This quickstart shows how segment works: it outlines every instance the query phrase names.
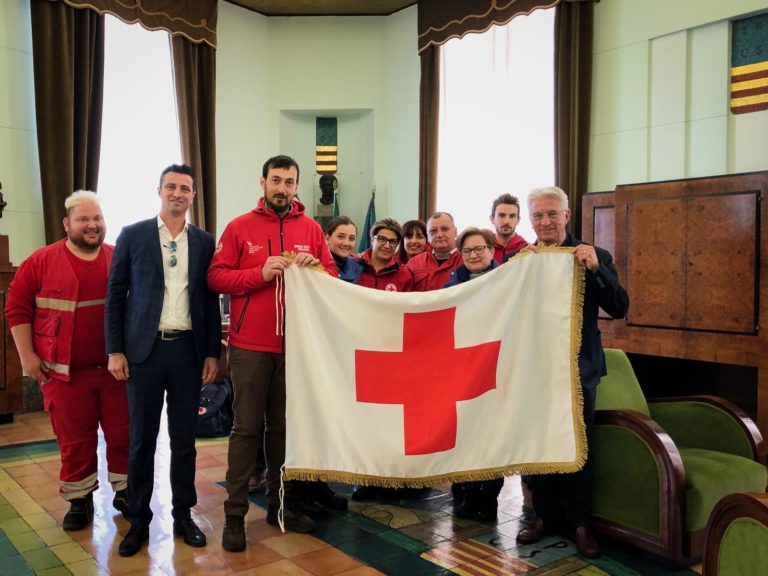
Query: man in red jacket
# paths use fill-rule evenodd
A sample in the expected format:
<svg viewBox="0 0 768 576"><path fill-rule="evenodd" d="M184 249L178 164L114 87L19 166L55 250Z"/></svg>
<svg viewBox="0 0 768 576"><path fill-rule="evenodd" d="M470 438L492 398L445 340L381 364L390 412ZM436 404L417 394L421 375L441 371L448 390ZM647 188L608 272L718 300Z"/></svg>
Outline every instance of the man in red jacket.
<svg viewBox="0 0 768 576"><path fill-rule="evenodd" d="M105 437L109 481L115 491L113 506L124 514L127 509L126 490L129 437L127 400L125 386L108 372L104 330L105 295L113 248L103 243L106 230L98 198L93 192L77 191L65 200L66 216L62 222L68 237L36 251L20 266L9 288L5 312L25 373L39 382L61 453L60 494L71 506L63 521L64 530L79 530L91 523L93 516L93 492L98 488L97 459L98 429L100 424Z"/></svg>
<svg viewBox="0 0 768 576"><path fill-rule="evenodd" d="M299 180L299 165L288 156L275 156L264 164L260 184L264 194L254 209L230 222L222 234L208 272L208 283L211 290L231 295L228 358L234 389L234 426L230 437L226 478L228 497L225 503L226 524L223 531L222 546L227 551L241 551L245 549L244 517L248 510L248 484L262 440L262 428L266 417L266 436L265 441L267 465L268 524L278 525L280 469L285 459L285 409L284 298L283 273L290 263L283 255L286 251L297 253L296 264L302 266L319 264L336 276L336 267L319 224L304 214L304 206L295 197ZM289 530L306 533L314 528L314 523L299 510L291 494L291 482L285 482L284 523Z"/></svg>
<svg viewBox="0 0 768 576"><path fill-rule="evenodd" d="M425 251L409 260L406 267L412 272L415 291L429 291L443 288L454 270L463 264L462 256L456 249L457 230L452 216L446 212L435 212L428 221L427 226L428 237L432 250Z"/></svg>

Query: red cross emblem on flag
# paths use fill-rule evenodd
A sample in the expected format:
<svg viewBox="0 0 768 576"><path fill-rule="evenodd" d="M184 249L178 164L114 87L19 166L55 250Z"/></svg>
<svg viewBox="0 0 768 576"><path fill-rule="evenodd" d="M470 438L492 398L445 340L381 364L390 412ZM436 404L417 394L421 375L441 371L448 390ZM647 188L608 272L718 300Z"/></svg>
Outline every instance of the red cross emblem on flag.
<svg viewBox="0 0 768 576"><path fill-rule="evenodd" d="M494 341L464 348L455 348L454 323L456 307L430 312L404 314L402 352L355 350L356 393L358 402L403 405L405 455L420 455L446 451L455 447L457 434L457 415L456 402L470 400L496 388L496 372L501 341Z"/></svg>

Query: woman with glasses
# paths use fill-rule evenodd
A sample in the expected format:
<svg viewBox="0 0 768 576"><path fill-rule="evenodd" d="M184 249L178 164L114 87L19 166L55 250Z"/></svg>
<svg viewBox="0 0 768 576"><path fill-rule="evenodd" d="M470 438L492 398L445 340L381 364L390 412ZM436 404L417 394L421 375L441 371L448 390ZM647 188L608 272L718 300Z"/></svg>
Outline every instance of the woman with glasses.
<svg viewBox="0 0 768 576"><path fill-rule="evenodd" d="M395 256L398 245L401 241L402 237L400 225L393 218L386 218L374 223L371 234L371 248L367 250L356 261L363 267L357 285L387 291L408 292L414 289L411 271L396 261Z"/></svg>
<svg viewBox="0 0 768 576"><path fill-rule="evenodd" d="M480 276L500 266L494 258L494 247L495 235L491 230L468 227L457 237L457 247L462 256L464 263L454 270L445 287L455 286ZM497 515L497 503L498 495L503 487L504 479L500 478L492 480L459 483L452 486L452 491L454 495L455 513L458 517L485 522L495 521Z"/></svg>
<svg viewBox="0 0 768 576"><path fill-rule="evenodd" d="M404 266L410 258L419 254L430 248L427 239L427 235L426 224L421 220L409 220L402 225L402 239L397 252L396 259L400 264Z"/></svg>
<svg viewBox="0 0 768 576"><path fill-rule="evenodd" d="M444 287L450 287L467 281L494 269L499 265L494 259L494 246L495 236L493 232L487 229L481 229L474 227L469 227L462 232L457 239L457 247L463 258L463 264L454 270Z"/></svg>

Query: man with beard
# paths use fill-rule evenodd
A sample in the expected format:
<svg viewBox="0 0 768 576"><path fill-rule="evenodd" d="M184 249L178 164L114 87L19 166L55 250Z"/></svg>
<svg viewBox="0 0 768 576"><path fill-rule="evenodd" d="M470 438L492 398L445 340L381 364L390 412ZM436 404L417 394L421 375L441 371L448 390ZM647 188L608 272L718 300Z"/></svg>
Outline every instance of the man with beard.
<svg viewBox="0 0 768 576"><path fill-rule="evenodd" d="M256 208L230 222L222 234L208 272L208 284L212 290L231 295L231 321L228 334L228 360L234 388L234 423L229 443L226 480L228 497L224 506L226 518L221 547L228 551L239 552L246 548L244 518L249 509L248 484L262 440L262 430L266 418L267 497L268 501L267 523L277 526L280 503L280 469L285 459L286 407L284 329L284 296L283 273L289 264L283 253L297 253L295 263L300 266L319 264L336 276L337 270L319 224L304 214L304 205L295 198L299 181L299 167L295 160L287 156L275 156L264 163L260 183L263 194ZM284 524L287 529L297 532L310 532L314 527L313 521L303 513L291 482L285 482Z"/></svg>
<svg viewBox="0 0 768 576"><path fill-rule="evenodd" d="M93 520L93 492L98 488L97 459L98 428L100 424L105 436L108 476L114 491L113 506L125 515L128 453L128 413L125 386L108 372L104 340L104 308L108 273L114 249L103 243L106 229L98 198L93 192L79 191L66 198L63 225L68 237L35 252L20 266L9 288L5 312L25 373L39 383L60 449L60 495L71 504L63 522L64 530L80 530Z"/></svg>
<svg viewBox="0 0 768 576"><path fill-rule="evenodd" d="M218 295L208 289L205 276L216 245L211 235L186 221L187 212L196 194L195 174L191 166L172 164L162 171L158 190L161 206L158 216L124 227L117 240L108 285L105 318L106 339L110 372L119 380L125 380L130 412L130 445L127 517L132 526L118 547L120 556L135 556L149 536L149 526L153 516L150 504L153 491L155 451L165 397L170 445L170 478L172 501L173 532L192 548L206 546L206 537L191 517L191 509L197 502L195 479L196 462L195 429L200 399L200 387L213 381L217 373L220 353L221 323Z"/></svg>
<svg viewBox="0 0 768 576"><path fill-rule="evenodd" d="M495 229L494 260L500 265L506 257L514 254L529 244L525 239L515 232L520 220L520 207L518 198L505 192L493 201L490 219Z"/></svg>

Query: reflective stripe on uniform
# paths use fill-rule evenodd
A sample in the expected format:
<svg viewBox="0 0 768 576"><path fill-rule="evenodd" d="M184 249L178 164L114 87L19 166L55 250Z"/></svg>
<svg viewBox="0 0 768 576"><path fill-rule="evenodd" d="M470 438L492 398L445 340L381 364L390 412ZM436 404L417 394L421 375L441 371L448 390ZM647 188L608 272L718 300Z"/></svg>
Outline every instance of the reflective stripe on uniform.
<svg viewBox="0 0 768 576"><path fill-rule="evenodd" d="M69 375L70 370L70 366L68 365L55 363L46 361L42 361L43 365L50 370L59 374L65 375Z"/></svg>
<svg viewBox="0 0 768 576"><path fill-rule="evenodd" d="M105 304L105 299L96 299L98 300L93 300L78 302L77 303L76 307L79 308L94 306L102 305Z"/></svg>
<svg viewBox="0 0 768 576"><path fill-rule="evenodd" d="M39 308L44 308L62 311L74 311L77 303L75 301L56 298L49 298L36 296L35 299L36 306Z"/></svg>
<svg viewBox="0 0 768 576"><path fill-rule="evenodd" d="M81 498L86 496L98 488L98 478L96 472L83 479L78 481L60 481L60 495L66 500L71 500L77 498Z"/></svg>

